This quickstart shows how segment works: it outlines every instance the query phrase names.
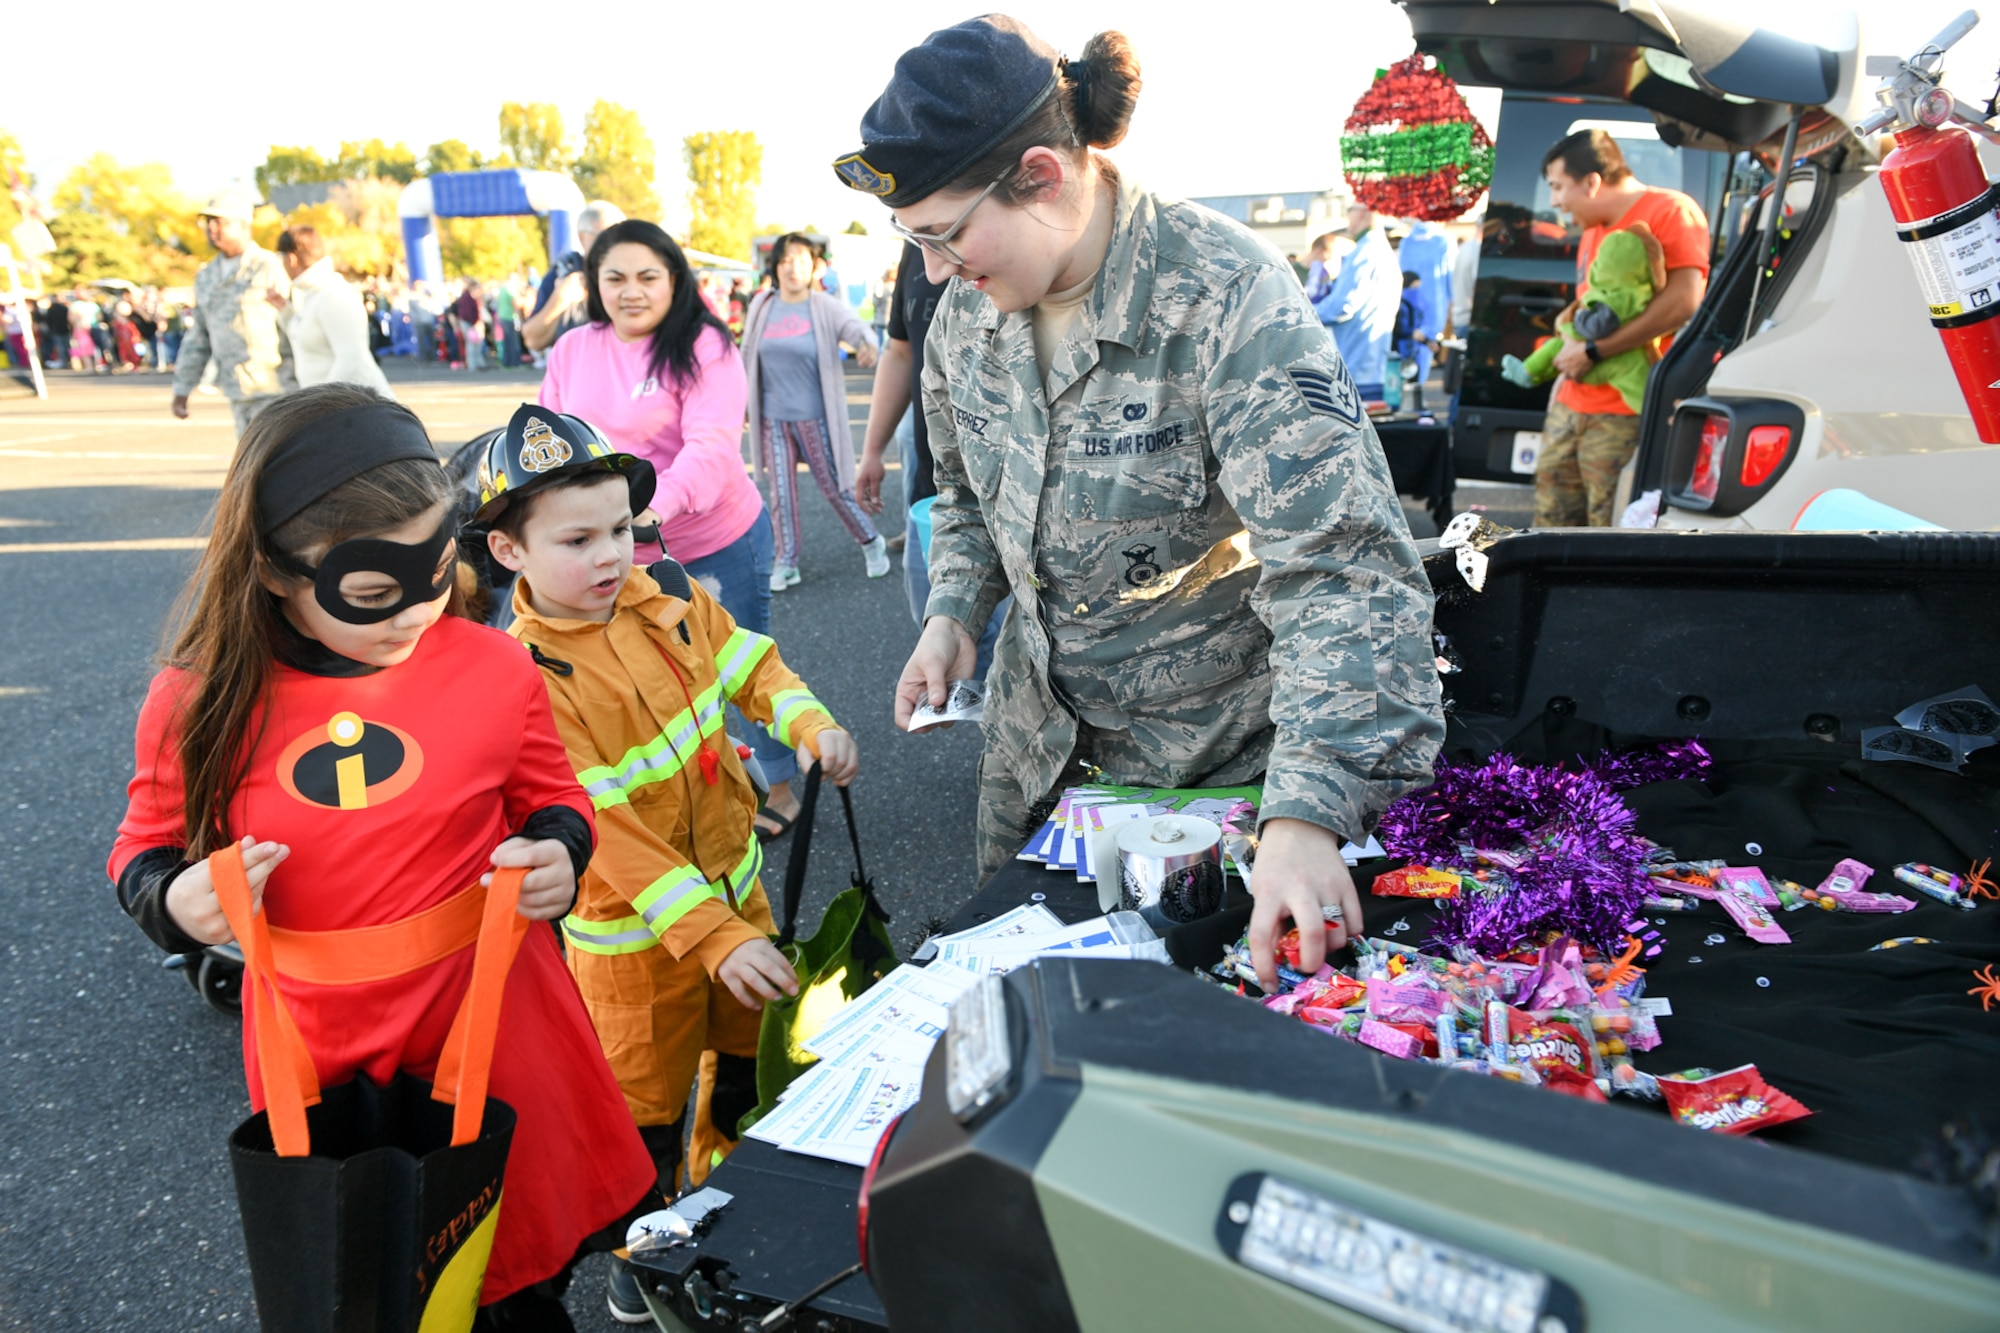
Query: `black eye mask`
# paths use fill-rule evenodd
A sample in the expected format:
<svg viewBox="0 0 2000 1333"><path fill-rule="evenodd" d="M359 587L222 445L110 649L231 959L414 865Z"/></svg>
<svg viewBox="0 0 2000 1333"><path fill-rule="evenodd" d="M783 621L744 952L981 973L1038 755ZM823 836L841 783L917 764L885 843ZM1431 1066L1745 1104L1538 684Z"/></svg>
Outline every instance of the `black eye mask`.
<svg viewBox="0 0 2000 1333"><path fill-rule="evenodd" d="M429 602L445 594L452 585L456 566L456 554L440 568L446 549L454 545L457 527L454 516L448 513L432 536L420 544L411 545L378 539L353 539L336 544L315 568L291 558L282 562L293 574L314 580L316 600L329 615L344 622L357 625L374 624L391 618L411 606ZM356 573L382 574L396 582L402 594L393 604L380 607L359 607L346 600L340 589L343 578Z"/></svg>

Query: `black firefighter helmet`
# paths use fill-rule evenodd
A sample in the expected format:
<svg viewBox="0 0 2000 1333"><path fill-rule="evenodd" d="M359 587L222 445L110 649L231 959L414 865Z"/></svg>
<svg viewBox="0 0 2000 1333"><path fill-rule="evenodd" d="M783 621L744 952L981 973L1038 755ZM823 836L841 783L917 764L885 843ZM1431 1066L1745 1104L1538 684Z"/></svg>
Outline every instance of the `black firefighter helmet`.
<svg viewBox="0 0 2000 1333"><path fill-rule="evenodd" d="M642 513L653 498L657 477L652 463L614 449L596 428L581 418L526 402L520 406L506 428L492 436L477 471L479 503L473 522L489 525L513 497L537 490L558 476L589 468L623 475L628 483L633 514Z"/></svg>

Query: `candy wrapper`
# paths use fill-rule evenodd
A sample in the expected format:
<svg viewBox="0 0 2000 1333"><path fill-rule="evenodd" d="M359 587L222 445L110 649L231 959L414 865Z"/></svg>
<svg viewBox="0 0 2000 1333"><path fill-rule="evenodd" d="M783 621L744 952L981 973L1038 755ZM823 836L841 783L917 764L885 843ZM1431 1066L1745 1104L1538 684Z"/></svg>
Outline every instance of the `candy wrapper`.
<svg viewBox="0 0 2000 1333"><path fill-rule="evenodd" d="M1386 1022L1408 1022L1433 1024L1439 1015L1457 1006L1445 992L1433 987L1426 976L1407 974L1400 978L1373 978L1367 984L1367 1006L1370 1017Z"/></svg>
<svg viewBox="0 0 2000 1333"><path fill-rule="evenodd" d="M1960 910L1973 910L1977 905L1976 900L1963 894L1964 882L1960 876L1939 870L1921 863L1906 863L1895 868L1893 873L1896 880L1935 900Z"/></svg>
<svg viewBox="0 0 2000 1333"><path fill-rule="evenodd" d="M1587 1006L1592 1002L1593 995L1579 948L1573 941L1564 939L1547 946L1542 950L1534 970L1517 986L1515 1003L1527 1010L1538 1011Z"/></svg>
<svg viewBox="0 0 2000 1333"><path fill-rule="evenodd" d="M1746 1065L1718 1074L1700 1070L1659 1078L1659 1088L1675 1121L1700 1129L1729 1134L1747 1134L1806 1117L1813 1113L1790 1096L1766 1084L1754 1065Z"/></svg>
<svg viewBox="0 0 2000 1333"><path fill-rule="evenodd" d="M1719 882L1719 903L1743 931L1756 942L1771 944L1789 944L1792 938L1777 923L1766 906L1756 900L1752 893L1737 882L1724 889Z"/></svg>
<svg viewBox="0 0 2000 1333"><path fill-rule="evenodd" d="M1852 858L1845 858L1838 862L1825 878L1817 887L1818 892L1824 894L1838 894L1863 889L1868 880L1874 873L1873 868Z"/></svg>
<svg viewBox="0 0 2000 1333"><path fill-rule="evenodd" d="M1575 1025L1556 1013L1542 1018L1508 1006L1498 1006L1505 1012L1497 1017L1489 1006L1488 1044L1495 1062L1533 1070L1543 1087L1587 1100L1601 1102L1607 1100L1596 1083L1597 1059L1595 1042L1585 1038Z"/></svg>
<svg viewBox="0 0 2000 1333"><path fill-rule="evenodd" d="M1340 1021L1344 1010L1359 1003L1366 994L1366 984L1334 971L1329 965L1299 986L1283 994L1266 997L1261 1003L1273 1011L1323 1025Z"/></svg>
<svg viewBox="0 0 2000 1333"><path fill-rule="evenodd" d="M1301 937L1298 929L1294 928L1281 937L1278 946L1278 953L1285 965L1293 969L1298 969L1300 965ZM1333 951L1332 946L1333 933L1338 927L1332 923L1325 923L1324 930L1326 941L1326 950L1329 955Z"/></svg>
<svg viewBox="0 0 2000 1333"><path fill-rule="evenodd" d="M1589 1013L1590 1033L1596 1041L1600 1057L1607 1060L1652 1050L1660 1044L1657 1022L1648 1010L1616 998L1607 998Z"/></svg>
<svg viewBox="0 0 2000 1333"><path fill-rule="evenodd" d="M1754 868L1740 868L1723 866L1712 872L1711 879L1719 893L1739 893L1758 905L1767 908L1779 906L1780 900L1761 870Z"/></svg>
<svg viewBox="0 0 2000 1333"><path fill-rule="evenodd" d="M1367 1017L1361 1023L1358 1039L1361 1043L1395 1057L1406 1059L1416 1059L1434 1051L1434 1039L1426 1040L1428 1035L1422 1027L1408 1024L1392 1024Z"/></svg>
<svg viewBox="0 0 2000 1333"><path fill-rule="evenodd" d="M1613 1093L1649 1101L1659 1101L1662 1096L1659 1079L1638 1069L1628 1060L1612 1061L1610 1077Z"/></svg>
<svg viewBox="0 0 2000 1333"><path fill-rule="evenodd" d="M1422 865L1411 865L1379 876L1373 881L1372 892L1379 896L1437 899L1457 898L1461 890L1461 874L1456 871L1438 869Z"/></svg>

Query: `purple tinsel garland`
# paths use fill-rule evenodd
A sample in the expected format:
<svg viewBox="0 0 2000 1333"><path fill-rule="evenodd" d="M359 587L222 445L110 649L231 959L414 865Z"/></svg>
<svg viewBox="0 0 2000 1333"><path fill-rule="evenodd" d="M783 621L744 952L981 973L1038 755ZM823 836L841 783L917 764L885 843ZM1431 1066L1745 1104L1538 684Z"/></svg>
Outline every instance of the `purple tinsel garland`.
<svg viewBox="0 0 2000 1333"><path fill-rule="evenodd" d="M1488 956L1504 953L1556 930L1610 953L1618 951L1649 887L1644 866L1648 849L1618 791L1652 782L1696 777L1707 770L1712 758L1696 739L1600 757L1582 770L1522 765L1502 752L1478 766L1439 764L1433 786L1395 801L1384 813L1376 834L1389 854L1425 865L1472 870L1460 848L1467 846L1522 854L1521 864L1510 873L1512 887L1473 893L1442 903L1430 940L1446 946L1465 944Z"/></svg>

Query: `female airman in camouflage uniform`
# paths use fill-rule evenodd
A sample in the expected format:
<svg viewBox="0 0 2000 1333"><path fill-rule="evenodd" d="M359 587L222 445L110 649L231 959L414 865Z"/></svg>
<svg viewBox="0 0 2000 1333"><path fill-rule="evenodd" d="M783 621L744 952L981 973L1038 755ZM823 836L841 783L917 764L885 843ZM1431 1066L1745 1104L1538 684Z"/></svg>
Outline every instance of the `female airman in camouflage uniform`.
<svg viewBox="0 0 2000 1333"><path fill-rule="evenodd" d="M902 57L890 86L862 120L863 148L834 164L844 183L885 200L897 231L923 247L932 280L952 279L930 334L922 390L938 481L926 627L897 688L897 720L973 671L975 639L1001 597L1016 596L988 678L979 832L981 872L993 872L1023 843L1044 800L1088 771L1117 783L1178 786L1264 783L1252 942L1265 971L1284 920L1339 919L1358 931L1360 909L1335 836L1361 840L1390 799L1428 781L1443 729L1429 637L1432 600L1379 447L1348 374L1284 260L1244 228L1205 210L1144 193L1089 150L1120 141L1140 87L1137 63L1121 33L1093 37L1080 60L1064 60L1015 20L993 15L940 31ZM1306 970L1318 967L1316 931L1306 933Z"/></svg>

